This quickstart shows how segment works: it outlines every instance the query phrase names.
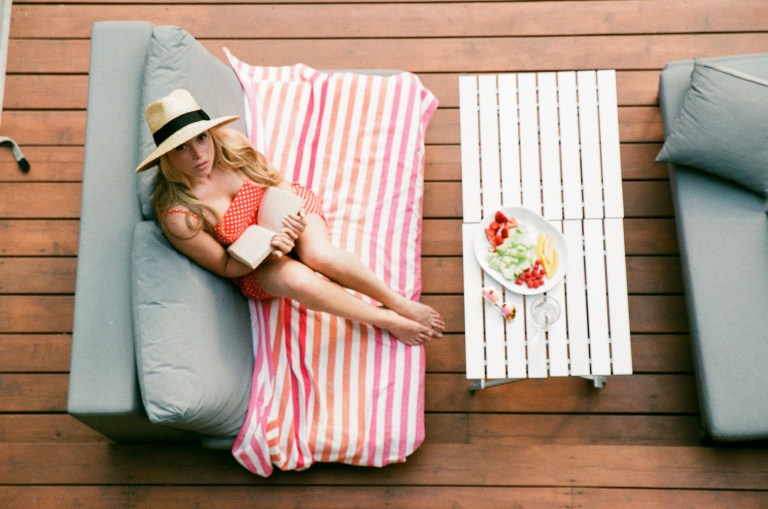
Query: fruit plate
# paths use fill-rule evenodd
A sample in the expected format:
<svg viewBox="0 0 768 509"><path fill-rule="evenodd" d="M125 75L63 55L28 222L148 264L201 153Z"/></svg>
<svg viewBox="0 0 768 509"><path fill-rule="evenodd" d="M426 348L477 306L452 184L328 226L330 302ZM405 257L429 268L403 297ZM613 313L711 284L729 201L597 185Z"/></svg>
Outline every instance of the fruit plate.
<svg viewBox="0 0 768 509"><path fill-rule="evenodd" d="M516 284L515 279L508 279L500 272L490 267L488 257L493 247L485 232L495 220L495 213L483 219L480 229L475 238L474 248L477 259L482 269L510 291L524 295L540 294L549 290L556 286L564 276L568 263L567 247L562 233L553 226L539 214L527 208L526 207L503 207L499 210L508 218L514 218L523 228L524 233L521 239L524 243L533 245L533 252L536 253L536 246L539 233L551 235L551 244L557 252L558 261L555 273L550 277L545 277L542 285L535 288L528 287L525 283Z"/></svg>

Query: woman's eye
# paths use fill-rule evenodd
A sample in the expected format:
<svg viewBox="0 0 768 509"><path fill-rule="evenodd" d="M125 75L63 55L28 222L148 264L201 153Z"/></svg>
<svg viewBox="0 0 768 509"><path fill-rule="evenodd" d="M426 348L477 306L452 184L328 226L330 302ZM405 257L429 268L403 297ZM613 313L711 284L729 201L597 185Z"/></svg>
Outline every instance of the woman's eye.
<svg viewBox="0 0 768 509"><path fill-rule="evenodd" d="M207 136L207 134L205 133L201 133L197 138L198 141L202 141L206 140Z"/></svg>

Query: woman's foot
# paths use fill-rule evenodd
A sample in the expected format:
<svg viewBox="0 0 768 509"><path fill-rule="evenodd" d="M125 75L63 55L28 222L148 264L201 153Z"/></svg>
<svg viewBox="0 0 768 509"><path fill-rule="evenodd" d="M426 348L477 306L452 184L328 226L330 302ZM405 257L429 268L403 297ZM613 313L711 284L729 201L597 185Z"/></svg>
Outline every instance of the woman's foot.
<svg viewBox="0 0 768 509"><path fill-rule="evenodd" d="M408 345L417 345L425 343L433 339L441 337L442 334L423 324L400 315L391 310L382 307L382 311L386 314L386 319L379 325L388 331L398 340Z"/></svg>
<svg viewBox="0 0 768 509"><path fill-rule="evenodd" d="M417 322L427 327L433 331L432 338L441 338L445 327L444 321L441 315L431 307L420 302L411 300L403 297L402 302L397 308L391 308L402 316Z"/></svg>

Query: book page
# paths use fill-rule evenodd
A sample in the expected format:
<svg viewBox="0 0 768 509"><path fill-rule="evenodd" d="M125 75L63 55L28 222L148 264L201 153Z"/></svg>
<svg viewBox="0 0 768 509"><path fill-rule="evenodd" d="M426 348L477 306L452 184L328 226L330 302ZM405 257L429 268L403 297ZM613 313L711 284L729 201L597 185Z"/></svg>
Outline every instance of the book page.
<svg viewBox="0 0 768 509"><path fill-rule="evenodd" d="M282 220L286 215L298 212L304 206L304 200L291 192L272 186L266 188L260 206L257 219L258 224L275 232L279 231L282 227Z"/></svg>
<svg viewBox="0 0 768 509"><path fill-rule="evenodd" d="M269 255L272 250L270 243L275 233L258 225L251 225L246 229L236 241L226 249L232 257L254 269Z"/></svg>

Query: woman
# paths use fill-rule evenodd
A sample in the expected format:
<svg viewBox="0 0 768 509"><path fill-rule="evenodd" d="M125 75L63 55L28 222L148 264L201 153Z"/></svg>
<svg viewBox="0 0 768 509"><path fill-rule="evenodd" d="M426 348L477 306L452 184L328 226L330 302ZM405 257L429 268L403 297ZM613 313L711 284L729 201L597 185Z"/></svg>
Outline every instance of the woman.
<svg viewBox="0 0 768 509"><path fill-rule="evenodd" d="M331 244L319 201L313 192L296 183L291 184L257 152L243 135L222 126L239 118L232 116L210 119L186 90L177 90L147 106L145 116L158 148L137 167L137 173L159 163L160 169L153 198L157 218L172 245L200 265L221 276L233 279L248 298L287 297L311 309L370 324L387 330L405 344L420 344L443 335L444 320L433 308L406 298L389 288L352 254ZM305 199L304 213L285 217L283 229L272 238L273 253L255 270L230 257L226 249L255 218L264 188L274 185L291 191ZM381 303L383 307L370 304L350 294L345 287L366 295ZM293 251L297 257L284 256Z"/></svg>

